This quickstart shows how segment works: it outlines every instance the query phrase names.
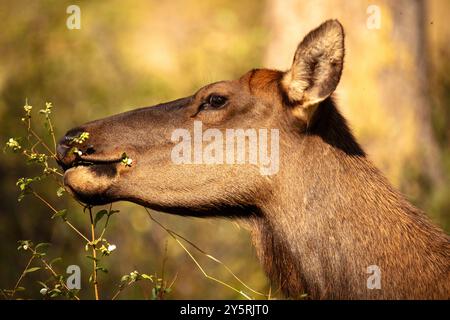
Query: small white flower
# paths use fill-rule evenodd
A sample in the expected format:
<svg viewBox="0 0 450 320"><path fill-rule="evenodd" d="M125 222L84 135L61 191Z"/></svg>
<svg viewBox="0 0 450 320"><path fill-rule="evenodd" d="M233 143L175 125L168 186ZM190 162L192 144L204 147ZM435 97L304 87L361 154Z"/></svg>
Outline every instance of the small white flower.
<svg viewBox="0 0 450 320"><path fill-rule="evenodd" d="M28 113L30 113L32 109L32 106L31 106L27 104L24 106L24 110Z"/></svg>
<svg viewBox="0 0 450 320"><path fill-rule="evenodd" d="M82 154L82 151L76 148L74 148L73 151L73 153L79 155L77 156L82 156L83 152Z"/></svg>
<svg viewBox="0 0 450 320"><path fill-rule="evenodd" d="M136 271L134 271L130 273L130 277L134 280L136 279L139 274L138 271L134 270Z"/></svg>
<svg viewBox="0 0 450 320"><path fill-rule="evenodd" d="M133 160L132 159L128 157L126 153L124 153L123 152L121 161L125 166L126 167L131 167L131 166L133 162Z"/></svg>
<svg viewBox="0 0 450 320"><path fill-rule="evenodd" d="M126 162L127 167L128 166L131 166L133 162L134 161L130 158L128 158Z"/></svg>
<svg viewBox="0 0 450 320"><path fill-rule="evenodd" d="M23 245L23 249L26 250L28 249L28 245Z"/></svg>
<svg viewBox="0 0 450 320"><path fill-rule="evenodd" d="M48 289L46 288L42 288L40 291L40 292L42 295L46 295L48 291Z"/></svg>
<svg viewBox="0 0 450 320"><path fill-rule="evenodd" d="M116 249L116 245L112 244L110 244L107 249L110 253L111 252L115 250Z"/></svg>
<svg viewBox="0 0 450 320"><path fill-rule="evenodd" d="M13 138L10 138L7 142L6 144L7 146L15 151L17 151L21 149L21 147L18 141Z"/></svg>

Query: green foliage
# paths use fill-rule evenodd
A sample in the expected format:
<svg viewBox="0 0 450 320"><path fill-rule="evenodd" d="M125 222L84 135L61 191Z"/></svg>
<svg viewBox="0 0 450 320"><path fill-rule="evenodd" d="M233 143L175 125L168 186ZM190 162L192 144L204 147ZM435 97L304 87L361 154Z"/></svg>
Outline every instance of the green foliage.
<svg viewBox="0 0 450 320"><path fill-rule="evenodd" d="M66 209L69 223L86 232L89 228L88 214L82 214L79 205L58 183L62 178L55 172L51 134L47 125L41 126L47 115L38 111L46 109L46 98L52 102L49 115L57 137L62 136L68 129L87 121L141 106L146 106L189 95L206 83L235 78L251 68L261 66L265 42L268 34L262 24L264 7L261 1L177 2L142 1L134 7L120 1L104 2L89 1L80 4L82 12L82 29L77 31L65 29L66 7L73 3L66 1L50 2L17 0L8 3L8 10L0 11L0 18L4 27L0 37L0 55L2 70L0 77L0 134L2 142L14 137L22 147L33 147L27 144L27 133L19 132L18 118L27 128L29 116L38 121L32 129L37 136L46 138L50 151L40 143L34 153L48 155L49 167L43 180L32 183L31 188L58 211ZM30 192L18 206L15 196L19 188L14 185L19 177L30 178L41 175L45 168L43 164L29 163L9 154L1 158L0 183L5 200L0 203L0 260L4 261L0 266L0 287L10 286L23 262L23 255L16 254L14 244L18 238L30 238L55 243L49 252L64 259L63 263L54 262L56 268L78 261L84 272L89 273L92 260L85 258L83 248L87 242L61 218L47 219L56 213ZM100 283L104 298L116 289L121 275L135 269L152 274L161 267L161 260L165 255L162 243L168 233L150 221L141 207L124 203L114 204L114 209L120 208L123 214L110 220L105 238L117 245L117 249L100 264L109 268L108 276L101 274ZM231 223L217 219L211 228L211 222L160 215L155 215L165 224L170 225L180 233L189 234L192 241L207 245L208 250L231 262L231 267L256 287L266 290L269 286L250 245L248 234ZM166 259L177 263L167 263L165 273L171 277L177 273L184 286L176 286L170 294L170 298L242 298L241 294L217 283L208 281L177 242L170 240ZM45 275L47 271L40 271L26 276L21 283L28 290L19 292L21 298L42 298L34 279ZM199 257L211 273L235 285L234 278L221 265L209 264L209 258ZM84 276L79 298L93 298L87 282L88 276ZM120 297L138 299L144 296L139 289L131 289L121 293ZM101 232L106 220L105 216L97 223L96 232ZM176 12L177 24L167 17L167 12ZM24 97L29 97L23 109ZM78 245L76 237L83 241ZM22 155L20 148L15 154Z"/></svg>
<svg viewBox="0 0 450 320"><path fill-rule="evenodd" d="M64 219L65 219L67 215L67 210L65 209L61 209L63 210L60 210L54 213L51 217L52 219L56 217L60 217Z"/></svg>
<svg viewBox="0 0 450 320"><path fill-rule="evenodd" d="M16 152L20 151L22 147L21 147L17 138L10 138L6 143L6 147L10 148L11 149L15 152Z"/></svg>
<svg viewBox="0 0 450 320"><path fill-rule="evenodd" d="M74 143L81 144L88 140L89 138L89 133L87 132L82 132L77 136L72 138L72 141L71 139L70 143Z"/></svg>
<svg viewBox="0 0 450 320"><path fill-rule="evenodd" d="M111 216L120 211L112 209L112 203L108 209L99 210L94 215L92 207L81 204L79 209L89 213L91 234L90 239L86 236L73 224L69 221L68 209L56 209L56 205L51 204L52 200L47 200L36 191L39 184L51 182L55 182L56 197L59 198L72 195L65 192L62 180L63 174L54 166L56 145L51 117L52 103L46 103L45 109L41 109L40 113L44 114L46 127L50 128L49 132L54 145L50 148L43 138L37 135L32 128L32 109L26 102L25 111L27 144L20 147L14 142L7 143L7 147L16 153L20 151L27 164L38 168L38 174L32 177L21 177L16 183L20 191L19 200L23 199L26 195L31 195L46 205L52 214L51 219L61 217L63 222L82 238L85 251L91 252L85 257L92 262L92 272L89 276L89 283L93 288L95 300L100 298L99 290L100 282L97 273L109 274L108 268L104 266L104 258L109 256L117 249L116 245L109 242L105 236ZM52 259L49 264L45 258L51 243L40 243L35 246L31 240L19 240L18 250L30 253L31 257L13 289L1 289L2 294L8 299L16 298L17 292L23 292L27 290L19 285L25 277L40 271L47 271L51 276L50 280L43 281L39 280L40 288L39 293L44 299L60 298L79 299L77 290L69 289L65 282L65 276L55 270L54 264L62 259L58 257ZM123 290L139 281L146 281L152 284L150 299L164 299L171 291L176 278L168 285L164 278L139 272L136 270L121 277L116 293L111 298L116 299ZM222 265L240 282L249 289L234 273L219 260L201 250L191 242L165 227L152 216L146 208L150 219L167 232L184 250L207 278L227 287L239 293L244 297L250 299L248 295L232 286L214 277L208 275L184 244L180 240L186 241L190 245L210 259ZM89 138L89 134L83 133L73 139L73 143L83 143ZM124 153L122 157L122 163L126 166L132 166L132 160ZM104 221L100 236L96 236L95 228ZM30 266L33 261L39 261L42 266ZM44 148L45 152L37 152L38 147ZM164 258L162 274L164 275L165 263L166 259ZM167 255L167 247L164 255ZM253 290L253 292L265 296Z"/></svg>
<svg viewBox="0 0 450 320"><path fill-rule="evenodd" d="M65 278L63 275L56 272L53 264L62 258L55 258L49 264L45 258L47 254L47 250L51 244L49 243L38 243L36 246L31 240L22 240L18 241L19 245L17 249L29 253L30 257L26 266L16 283L15 287L12 289L0 289L6 299L11 299L16 298L17 293L27 291L24 287L19 286L20 282L27 276L38 271L47 271L51 277L44 281L36 281L41 287L39 293L46 298L55 298L60 297L70 299L79 299L77 296L77 290L69 289L65 283ZM37 263L42 266L31 266L32 263Z"/></svg>
<svg viewBox="0 0 450 320"><path fill-rule="evenodd" d="M117 249L116 245L110 243L104 236L111 216L120 210L113 210L111 205L108 210L104 209L97 212L93 218L92 208L80 204L80 209L84 211L88 208L91 224L91 241L68 220L68 209L58 209L36 191L37 185L46 181L50 176L56 184L56 197L60 198L68 195L61 181L62 173L54 166L56 143L51 116L53 107L51 103L46 103L45 108L40 110L39 113L45 115L44 124L50 134L53 144L52 149L47 145L44 138L37 135L32 128L32 107L26 102L24 109L25 113L22 120L26 125L26 143L22 147L18 142L23 138L10 138L6 143L6 147L13 152L22 154L27 165L32 165L41 169L36 176L19 178L16 183L20 191L19 202L27 195L33 196L45 204L52 213L51 218L61 217L64 222L84 240L86 252L91 250L92 254L85 256L92 261L93 271L88 280L94 288L95 298L99 299L98 286L99 288L98 272L108 274L108 268L99 265L104 257L109 256ZM8 299L16 298L17 292L25 292L26 288L18 286L24 278L39 271L46 271L50 274L51 278L45 281L38 281L41 287L39 293L46 299L59 298L78 299L77 290L69 289L65 283L65 277L56 271L53 265L57 262L63 260L59 257L54 258L48 263L45 259L50 243L40 243L36 245L30 240L19 240L17 250L30 253L31 257L13 289L1 289L3 296ZM154 280L150 276L133 271L125 285L122 281L115 297L126 287L139 280ZM89 133L84 132L72 139L72 143L81 144L89 138ZM106 217L100 237L95 237L95 227L105 217ZM124 165L131 165L131 160L124 154ZM31 266L31 262L39 261L42 266ZM38 147L44 148L46 152L37 152Z"/></svg>

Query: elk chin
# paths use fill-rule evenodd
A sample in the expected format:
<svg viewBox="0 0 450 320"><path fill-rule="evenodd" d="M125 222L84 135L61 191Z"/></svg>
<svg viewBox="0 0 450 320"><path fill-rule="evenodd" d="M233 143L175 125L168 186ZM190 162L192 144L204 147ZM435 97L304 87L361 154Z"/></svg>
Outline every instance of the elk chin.
<svg viewBox="0 0 450 320"><path fill-rule="evenodd" d="M89 204L98 205L111 202L107 194L111 187L117 182L119 175L115 164L102 164L101 165L81 166L74 167L67 170L64 175L64 184L67 190L71 193L78 199L83 202Z"/></svg>

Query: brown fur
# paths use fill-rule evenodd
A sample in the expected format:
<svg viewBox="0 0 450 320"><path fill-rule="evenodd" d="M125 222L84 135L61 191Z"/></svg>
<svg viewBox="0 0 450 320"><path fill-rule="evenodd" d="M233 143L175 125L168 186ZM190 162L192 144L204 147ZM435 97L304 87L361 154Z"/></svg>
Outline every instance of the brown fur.
<svg viewBox="0 0 450 320"><path fill-rule="evenodd" d="M153 107L140 109L85 124L68 132L70 137L82 131L88 131L92 137L78 149L91 148L91 153L82 156L82 160L95 162L95 166L66 170L65 185L82 201L94 204L126 200L169 213L199 216L219 216L238 219L250 228L259 257L270 279L279 285L286 297L297 298L304 293L314 299L450 299L450 239L443 231L433 225L423 212L411 205L383 176L371 163L354 138L331 98L341 75L344 51L342 26L336 21L328 21L308 35L297 50L291 70L285 72L262 69L252 70L237 80L210 84L189 97ZM191 128L194 120L201 120L206 128L278 128L280 132L280 171L274 176L261 176L254 166L186 164L174 166L169 156L173 144L169 135L177 128ZM367 289L367 266L376 265L381 269L381 289ZM217 110L205 110L201 107L212 93L228 97L227 105ZM59 162L66 168L74 166L75 157L68 152L67 139L63 139L58 148ZM134 160L132 168L125 168L116 161L124 151Z"/></svg>

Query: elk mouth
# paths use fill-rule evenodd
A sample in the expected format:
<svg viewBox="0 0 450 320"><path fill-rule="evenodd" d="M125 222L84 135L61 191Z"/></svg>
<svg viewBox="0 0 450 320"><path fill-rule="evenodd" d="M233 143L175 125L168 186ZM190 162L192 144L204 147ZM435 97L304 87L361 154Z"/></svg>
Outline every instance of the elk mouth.
<svg viewBox="0 0 450 320"><path fill-rule="evenodd" d="M127 166L123 161L128 158L125 153L120 156L108 158L93 157L76 155L75 159L69 163L61 165L65 171L64 176L64 184L67 190L82 202L92 204L102 204L110 202L112 190L117 185L122 171L126 170Z"/></svg>
<svg viewBox="0 0 450 320"><path fill-rule="evenodd" d="M59 162L59 164L62 168L65 171L70 170L69 169L82 166L83 167L89 167L101 165L114 165L123 162L123 161L126 156L125 152L124 154L123 152L122 156L109 159L102 159L90 157L85 157L76 155L75 159L71 162L68 164L61 162Z"/></svg>

